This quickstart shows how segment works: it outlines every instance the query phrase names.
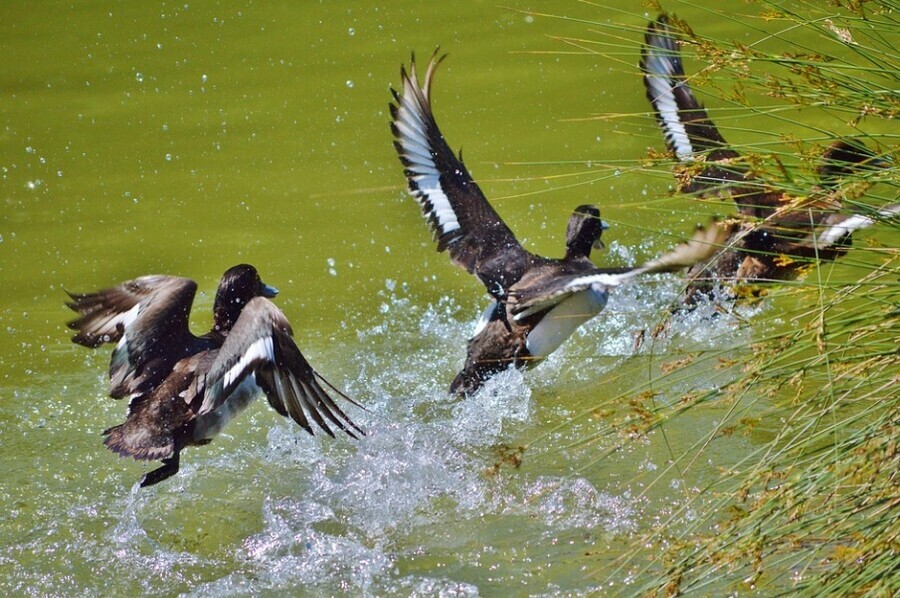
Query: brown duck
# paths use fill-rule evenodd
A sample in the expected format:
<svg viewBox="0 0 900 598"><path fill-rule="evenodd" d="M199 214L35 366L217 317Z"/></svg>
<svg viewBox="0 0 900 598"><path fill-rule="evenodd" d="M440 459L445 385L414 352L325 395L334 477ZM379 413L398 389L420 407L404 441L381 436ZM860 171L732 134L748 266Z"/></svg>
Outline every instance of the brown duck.
<svg viewBox="0 0 900 598"><path fill-rule="evenodd" d="M685 303L694 303L698 298L710 295L716 281L762 282L796 279L818 261L832 261L848 252L851 233L879 220L894 217L900 212L900 203L862 212L848 211L841 200L838 184L843 176L891 165L890 161L872 151L857 139L836 140L824 153L817 171L820 183L807 197L797 197L777 189L752 173L737 151L731 149L687 83L680 56L681 39L670 16L662 15L648 25L640 63L647 95L670 151L681 163L676 173L680 191L701 197L726 196L734 200L741 217L732 224L726 248L707 262L697 264L687 273L691 282L684 296Z"/></svg>
<svg viewBox="0 0 900 598"><path fill-rule="evenodd" d="M214 325L208 333L196 337L189 331L188 320L197 285L193 280L171 276L144 276L95 293L69 294L72 301L66 304L81 316L67 325L78 332L71 340L93 349L105 343L116 343L110 365L110 396L130 399L126 422L103 431L106 446L118 454L141 460L162 460L163 466L144 475L140 486L151 486L177 473L183 447L208 444L230 420L244 410L262 389L271 405L281 416L289 416L311 435L314 431L311 422L333 437L332 426L354 437L362 432L335 403L319 382L343 396L313 369L294 344L290 325L280 310L266 298L275 296L277 290L263 283L254 267L240 264L224 272L214 301Z"/></svg>
<svg viewBox="0 0 900 598"><path fill-rule="evenodd" d="M565 255L560 259L542 257L526 250L492 207L461 161L448 146L435 120L431 106L431 88L436 70L443 57L434 56L428 64L423 85L418 82L414 58L408 71L401 67L402 92L392 90L395 102L390 105L395 146L407 177L409 193L417 200L437 239L438 251L447 251L452 261L477 277L493 299L478 323L468 345L466 363L451 384L450 392L467 395L479 389L489 377L512 366L520 368L533 364L555 351L578 327L602 311L611 289L642 274L682 269L712 255L721 239L719 227L701 230L693 241L639 268L597 268L589 259L592 248L599 246L601 234L607 228L595 206L583 205L575 209L568 222Z"/></svg>

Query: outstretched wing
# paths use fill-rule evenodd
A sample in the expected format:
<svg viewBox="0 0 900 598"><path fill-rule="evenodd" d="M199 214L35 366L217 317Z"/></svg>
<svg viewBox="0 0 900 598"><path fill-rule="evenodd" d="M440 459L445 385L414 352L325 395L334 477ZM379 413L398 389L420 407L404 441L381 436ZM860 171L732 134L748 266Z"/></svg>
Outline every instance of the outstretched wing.
<svg viewBox="0 0 900 598"><path fill-rule="evenodd" d="M811 202L803 206L787 206L758 226L747 226L735 240L741 241L742 245L774 254L810 259L833 260L848 250L850 235L857 230L867 228L879 221L897 218L900 213L900 204L891 204L879 209L871 208L863 212L840 212L835 205L824 202ZM863 206L856 206L857 211Z"/></svg>
<svg viewBox="0 0 900 598"><path fill-rule="evenodd" d="M820 230L807 236L802 242L810 246L827 247L842 244L854 231L872 226L876 221L900 218L900 204L890 204L871 213L835 214L825 219Z"/></svg>
<svg viewBox="0 0 900 598"><path fill-rule="evenodd" d="M452 261L477 276L494 296L503 297L499 289L506 289L518 280L530 255L521 246L512 232L489 203L463 163L448 146L433 116L431 105L431 87L435 71L443 58L436 55L429 61L423 85L419 83L414 57L408 71L401 66L402 92L392 91L395 102L390 105L395 148L404 167L410 193L420 204L438 242L438 251L448 250Z"/></svg>
<svg viewBox="0 0 900 598"><path fill-rule="evenodd" d="M341 393L312 368L293 341L291 327L284 315L273 303L262 297L255 297L245 306L238 320L226 339L206 377L206 389L198 416L220 408L248 376L254 376L256 384L264 391L271 406L282 416L289 416L310 434L315 434L310 420L333 438L329 422L352 437L364 434L335 403L319 383L320 381L347 400L353 401Z"/></svg>
<svg viewBox="0 0 900 598"><path fill-rule="evenodd" d="M520 321L551 308L573 295L592 287L598 290L614 288L641 275L653 273L677 271L709 259L721 249L727 235L727 229L714 220L709 227L699 226L692 239L679 245L671 251L636 268L626 270L618 269L598 269L586 274L575 274L565 277L557 277L545 286L530 288L521 292L511 290L509 302L515 320Z"/></svg>
<svg viewBox="0 0 900 598"><path fill-rule="evenodd" d="M695 97L686 79L680 55L680 41L667 15L660 15L656 21L649 24L645 36L645 44L642 50L640 66L643 73L646 93L662 130L668 147L682 161L694 160L700 153L713 150L707 158L712 161L738 157L738 153L728 148L725 140L709 117L702 105Z"/></svg>
<svg viewBox="0 0 900 598"><path fill-rule="evenodd" d="M68 293L71 299L66 305L81 316L68 323L68 327L78 332L71 338L75 343L94 348L104 343L117 342L110 364L110 393L114 398L133 397L147 393L161 383L176 361L184 356L172 351L172 347L188 347L190 335L188 320L197 285L191 279L169 276L153 275L138 278L111 288L92 293Z"/></svg>
<svg viewBox="0 0 900 598"><path fill-rule="evenodd" d="M749 174L738 153L729 147L726 141L688 85L680 55L680 39L669 16L662 15L648 25L640 63L647 95L668 147L682 163L689 164L679 176L681 191L702 196L721 195L731 197L741 213L748 216L767 217L779 204L781 193L772 193L764 181Z"/></svg>

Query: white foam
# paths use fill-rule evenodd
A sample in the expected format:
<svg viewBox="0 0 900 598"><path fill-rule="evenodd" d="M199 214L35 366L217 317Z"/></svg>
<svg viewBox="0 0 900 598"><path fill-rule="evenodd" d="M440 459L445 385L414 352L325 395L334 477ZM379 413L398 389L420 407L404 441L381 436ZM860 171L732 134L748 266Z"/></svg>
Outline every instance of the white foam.
<svg viewBox="0 0 900 598"><path fill-rule="evenodd" d="M548 559L561 558L552 542L588 542L599 535L631 535L647 517L646 505L607 488L608 476L576 471L578 461L593 458L595 448L566 449L594 433L599 421L577 416L602 397L569 394L633 357L633 330L659 316L680 291L678 278L665 276L615 290L605 311L581 328L547 360L528 372L510 369L491 378L477 394L461 400L446 392L464 359L466 341L485 303L477 292L465 304L448 296L429 302L409 293L407 284L391 283L376 299L383 306L367 328L359 332L356 350L335 345L331 358L320 349L308 355L326 376L367 407L366 413L349 407L348 412L368 433L357 441L310 436L269 409L250 409L209 446L184 452L180 474L149 491L141 490L124 513L112 516L118 538L109 552L87 547L119 570L136 572L146 593L191 590L195 596L309 592L323 594L386 595L477 595L490 589L470 573L497 563L493 584L517 584L517 568L508 564L511 546L527 555L549 550ZM159 530L178 526L183 507L198 508L202 497L215 524L231 523L227 542L204 558L159 541ZM608 471L646 471L647 447L639 442L617 452ZM673 321L672 329L657 343L694 343L689 326ZM719 340L698 337L696 345L721 343L727 328L720 317L704 323L719 332ZM552 582L539 576L527 580L529 593L554 592ZM519 469L503 456L530 442ZM209 571L200 585L184 577L199 567ZM576 418L571 426L547 433L547 423ZM681 492L660 484L660 492ZM209 496L224 497L209 504Z"/></svg>

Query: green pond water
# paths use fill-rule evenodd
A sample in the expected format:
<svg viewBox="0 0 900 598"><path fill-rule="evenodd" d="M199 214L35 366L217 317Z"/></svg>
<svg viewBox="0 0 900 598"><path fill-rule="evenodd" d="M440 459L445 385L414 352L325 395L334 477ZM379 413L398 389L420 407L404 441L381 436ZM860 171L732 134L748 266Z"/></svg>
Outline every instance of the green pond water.
<svg viewBox="0 0 900 598"><path fill-rule="evenodd" d="M723 351L749 341L759 332L724 318L684 320L662 344L633 352L634 331L657 323L680 287L674 276L621 290L605 311L534 371L503 373L473 398L454 400L445 391L463 361L465 342L486 301L480 284L437 253L415 201L408 197L388 127L390 91L413 50L423 65L437 45L450 54L436 77L434 105L438 122L504 218L531 250L560 256L566 220L576 204L595 202L612 225L597 263L634 264L671 246L709 213L723 210L670 195L669 168L640 169L648 147L663 149L636 68L642 29L652 14L635 2L465 2L4 2L0 10L0 290L0 586L7 595L243 594L466 595L628 593L641 562L618 569L618 559L640 532L686 503L724 468L773 433L764 421L751 435L717 440L683 476L661 473L727 414L728 406L706 405L671 423L665 430L599 459L620 436L592 438L603 417L591 411L606 398L639 387L660 360L705 347ZM109 348L91 352L70 342L64 290L91 291L151 272L191 276L201 285L191 322L196 332L208 328L214 289L225 268L251 262L281 292L276 301L292 322L298 344L317 369L367 408L347 410L369 434L359 441L310 437L259 401L209 446L185 451L179 475L146 491L133 486L153 465L118 458L102 446L100 431L123 420L126 405L106 397ZM691 3L667 4L706 36L755 42L776 27L747 16L758 9L728 0L709 10ZM802 136L805 122L842 134L850 131L840 117L794 111L790 123L756 118L722 121L734 141L778 144L777 126ZM670 393L717 386L720 372L697 369ZM850 278L868 258L862 250L854 259L828 268L829 276ZM526 446L519 467L503 462L504 447ZM588 52L559 38L602 41ZM525 14L526 10L572 17L568 20Z"/></svg>

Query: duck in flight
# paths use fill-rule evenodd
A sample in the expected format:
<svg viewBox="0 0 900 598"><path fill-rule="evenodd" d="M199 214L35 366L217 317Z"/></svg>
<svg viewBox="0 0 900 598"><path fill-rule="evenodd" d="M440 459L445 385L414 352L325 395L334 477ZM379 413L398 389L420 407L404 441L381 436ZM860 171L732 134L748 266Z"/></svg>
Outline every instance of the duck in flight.
<svg viewBox="0 0 900 598"><path fill-rule="evenodd" d="M333 427L353 437L363 433L337 405L320 383L353 403L311 367L292 339L292 328L281 311L270 300L278 291L263 283L254 267L240 264L223 273L213 307L214 326L202 336L192 335L187 324L198 284L187 278L157 275L145 276L94 293L70 294L69 307L80 315L67 325L76 332L72 341L94 349L105 343L116 343L109 369L111 397L130 399L126 422L103 431L106 446L114 452L140 460L162 460L163 466L144 475L140 486L154 485L177 473L183 447L208 443L263 390L270 404L281 416L289 416L310 434L314 433L313 423L334 438Z"/></svg>
<svg viewBox="0 0 900 598"><path fill-rule="evenodd" d="M465 395L477 391L489 377L512 366L520 368L533 364L555 351L578 327L599 313L605 306L611 289L642 274L682 269L711 256L721 238L719 226L699 230L692 241L638 268L597 268L589 259L592 248L599 246L602 233L607 227L595 206L583 205L575 209L568 222L565 256L560 259L545 258L527 251L492 207L463 164L446 143L431 109L431 88L436 69L444 57L434 55L427 66L423 85L419 83L414 57L408 70L401 66L402 91L392 90L394 101L390 106L394 143L407 178L409 193L417 200L436 237L438 251L447 251L453 262L478 277L493 300L479 320L468 346L465 364L451 384L450 392Z"/></svg>
<svg viewBox="0 0 900 598"><path fill-rule="evenodd" d="M862 212L852 212L844 208L838 186L844 176L890 166L890 161L872 151L857 139L842 139L833 143L824 153L817 171L820 184L806 197L797 197L776 188L753 173L737 151L731 148L694 95L687 81L680 55L681 38L675 29L688 27L664 14L647 26L640 64L647 96L664 136L667 147L680 163L676 173L679 191L702 197L727 196L735 202L741 218L732 224L725 249L706 262L697 264L687 274L691 282L684 295L685 303L693 304L700 298L711 294L716 281L749 281L754 282L791 280L801 276L817 261L832 261L848 252L851 233L900 214L900 203Z"/></svg>

